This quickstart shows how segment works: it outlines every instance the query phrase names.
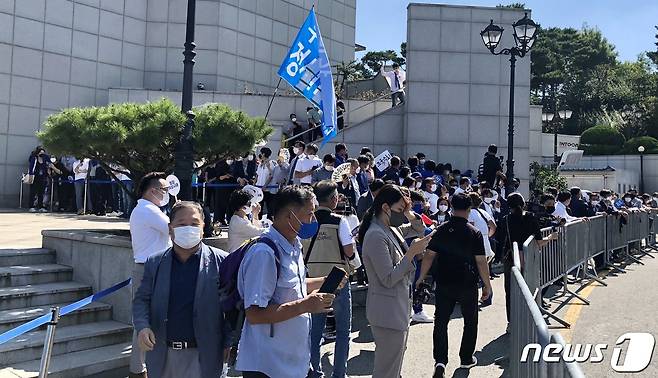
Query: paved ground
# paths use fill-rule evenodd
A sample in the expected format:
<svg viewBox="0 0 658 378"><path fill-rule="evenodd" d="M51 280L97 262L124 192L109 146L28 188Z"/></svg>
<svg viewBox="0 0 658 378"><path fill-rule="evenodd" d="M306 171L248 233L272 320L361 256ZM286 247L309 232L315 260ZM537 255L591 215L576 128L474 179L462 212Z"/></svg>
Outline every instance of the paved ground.
<svg viewBox="0 0 658 378"><path fill-rule="evenodd" d="M608 287L592 284L578 291L592 302L590 306L584 306L576 299L559 308L558 315L573 324L572 330L561 329L553 322L551 329L561 333L568 343L608 343L610 347L605 354L605 362L598 364L582 364L586 377L617 377L622 375L610 369L610 359L615 341L621 335L627 332L648 332L658 337L658 295L654 279L658 270L658 260L646 257L642 259L645 265L634 264L627 266L627 274L609 274L604 279ZM479 361L479 365L469 371L458 369L458 351L463 323L457 308L449 327L450 361L446 377L506 377L508 337L504 335L505 327L503 277L493 281L495 295L493 305L480 312L479 331L476 355ZM16 248L39 247L41 243L40 231L44 229L128 229L128 222L116 218L62 214L34 214L12 210L0 210L0 248ZM433 369L432 348L432 324L416 324L411 326L402 377L430 377ZM355 310L348 372L350 376L370 376L374 354L374 345L371 332L365 319L364 308ZM631 375L637 377L658 377L658 348L651 364L644 372ZM326 344L322 349L325 373L331 371L333 344ZM555 297L553 308L558 308L565 297ZM434 306L425 305L426 312L433 316ZM578 286L570 285L571 289L576 290Z"/></svg>
<svg viewBox="0 0 658 378"><path fill-rule="evenodd" d="M128 222L120 218L89 215L87 216L78 216L74 214L56 213L31 213L24 211L12 209L0 209L0 248L28 248L41 247L41 231L45 229L129 229Z"/></svg>

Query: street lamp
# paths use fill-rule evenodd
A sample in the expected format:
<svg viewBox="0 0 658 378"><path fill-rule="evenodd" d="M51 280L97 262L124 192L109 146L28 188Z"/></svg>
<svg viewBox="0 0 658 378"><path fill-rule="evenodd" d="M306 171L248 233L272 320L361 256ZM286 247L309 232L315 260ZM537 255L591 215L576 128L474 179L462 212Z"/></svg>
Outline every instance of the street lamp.
<svg viewBox="0 0 658 378"><path fill-rule="evenodd" d="M643 168L643 155L645 151L645 147L643 146L638 146L638 151L640 155L640 189L639 187L640 194L644 194L644 187Z"/></svg>
<svg viewBox="0 0 658 378"><path fill-rule="evenodd" d="M192 176L194 168L192 132L194 127L194 113L190 110L192 109L193 95L192 91L193 81L193 68L195 63L194 58L196 56L194 39L195 25L195 16L196 0L188 0L187 8L186 37L183 63L184 67L182 97L182 105L181 110L187 116L187 120L185 124L180 138L176 145L175 152L175 162L174 173L180 179L181 187L178 198L182 200L191 200L191 193Z"/></svg>
<svg viewBox="0 0 658 378"><path fill-rule="evenodd" d="M548 124L554 121L553 125L554 139L554 162L557 163L559 162L559 158L557 150L558 150L558 137L559 119L564 120L571 118L572 114L572 110L561 110L554 114L552 113L542 113L542 120Z"/></svg>
<svg viewBox="0 0 658 378"><path fill-rule="evenodd" d="M490 21L490 23L480 34L486 48L494 55L510 55L510 91L509 110L508 133L508 145L506 183L506 194L511 194L514 176L513 144L514 134L514 98L515 76L515 65L517 57L521 58L525 56L531 49L536 40L537 25L525 13L524 17L512 25L515 46L509 48L505 48L498 52L495 51L501 39L504 29Z"/></svg>

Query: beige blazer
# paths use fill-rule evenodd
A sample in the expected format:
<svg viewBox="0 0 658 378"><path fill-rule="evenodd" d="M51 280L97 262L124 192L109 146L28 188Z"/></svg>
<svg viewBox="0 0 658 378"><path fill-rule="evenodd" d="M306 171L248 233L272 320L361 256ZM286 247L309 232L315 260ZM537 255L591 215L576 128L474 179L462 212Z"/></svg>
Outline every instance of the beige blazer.
<svg viewBox="0 0 658 378"><path fill-rule="evenodd" d="M416 268L414 263L403 257L407 250L404 239L423 235L425 227L420 218L398 228L387 227L374 218L365 236L362 248L362 259L369 279L366 308L366 313L369 323L374 326L404 331L408 329L411 309L410 289Z"/></svg>

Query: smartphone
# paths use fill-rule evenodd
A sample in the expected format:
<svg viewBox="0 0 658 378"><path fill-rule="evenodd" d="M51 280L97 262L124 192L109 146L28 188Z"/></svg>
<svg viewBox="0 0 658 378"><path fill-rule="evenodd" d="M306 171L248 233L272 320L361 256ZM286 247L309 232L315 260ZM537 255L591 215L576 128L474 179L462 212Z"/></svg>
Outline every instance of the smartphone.
<svg viewBox="0 0 658 378"><path fill-rule="evenodd" d="M325 279L323 283L318 292L321 293L327 293L332 294L336 291L347 274L344 270L338 267L334 266L330 273Z"/></svg>

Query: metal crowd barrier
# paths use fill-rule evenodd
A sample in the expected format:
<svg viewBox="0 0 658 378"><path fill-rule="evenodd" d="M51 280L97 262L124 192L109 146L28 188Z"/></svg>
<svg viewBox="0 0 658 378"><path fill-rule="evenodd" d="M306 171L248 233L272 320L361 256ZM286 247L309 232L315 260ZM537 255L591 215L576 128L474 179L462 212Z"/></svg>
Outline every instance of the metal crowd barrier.
<svg viewBox="0 0 658 378"><path fill-rule="evenodd" d="M549 343L565 344L560 335L550 333L539 307L535 301L535 296L526 284L528 270L525 270L527 276L522 275L518 246L516 241L513 246L514 265L511 272L511 302L510 321L512 325L511 329L510 352L509 356L511 376L515 378L531 377L536 378L561 377L581 378L585 376L577 363L567 363L562 359L558 362L546 362L540 356L538 361L534 361L535 354L540 353ZM529 344L535 344L540 346L541 350L532 349L528 354L526 362L522 362L521 357ZM528 263L532 264L532 257L529 262L527 255L524 259L527 269Z"/></svg>
<svg viewBox="0 0 658 378"><path fill-rule="evenodd" d="M637 245L636 252L654 258L646 249L657 249L650 245L655 244L656 224L652 221L658 214L658 209L654 209L650 212L634 212L627 214L628 224L621 225L622 215L601 215L590 218L587 222L582 221L568 224L557 229L547 228L542 230L542 236L546 237L557 230L558 239L549 242L544 248L539 248L532 236L523 244L524 262L522 269L526 284L537 303L541 305L541 290L561 280L563 285L563 294L570 294L571 298L577 298L585 304L590 302L568 287L568 276L573 275L583 287L594 281L607 286L596 274L591 272L591 259L604 253L604 260L610 268L624 272L623 269L613 264L610 260L612 252L622 249L630 260L642 264L640 260L632 254L629 245ZM540 306L540 311L546 317L554 320L568 328L570 324Z"/></svg>

